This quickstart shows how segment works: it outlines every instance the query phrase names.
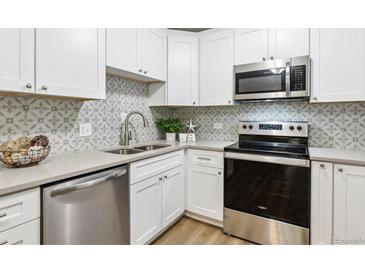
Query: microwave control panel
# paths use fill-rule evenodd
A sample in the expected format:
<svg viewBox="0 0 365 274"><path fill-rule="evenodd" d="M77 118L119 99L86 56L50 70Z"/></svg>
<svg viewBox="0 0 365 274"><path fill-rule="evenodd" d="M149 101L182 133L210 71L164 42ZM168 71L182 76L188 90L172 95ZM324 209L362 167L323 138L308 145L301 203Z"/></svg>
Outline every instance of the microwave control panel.
<svg viewBox="0 0 365 274"><path fill-rule="evenodd" d="M291 67L290 76L290 90L293 91L297 91L306 90L306 67L305 65L302 65L298 66L293 66Z"/></svg>

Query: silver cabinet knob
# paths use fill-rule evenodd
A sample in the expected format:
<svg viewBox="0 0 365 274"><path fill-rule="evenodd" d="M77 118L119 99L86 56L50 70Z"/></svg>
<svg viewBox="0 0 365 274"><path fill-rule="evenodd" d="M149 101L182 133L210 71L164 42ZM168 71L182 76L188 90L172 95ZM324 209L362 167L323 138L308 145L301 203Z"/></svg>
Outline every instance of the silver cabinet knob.
<svg viewBox="0 0 365 274"><path fill-rule="evenodd" d="M145 70L143 73L146 74L149 72Z"/></svg>
<svg viewBox="0 0 365 274"><path fill-rule="evenodd" d="M32 84L31 83L27 83L26 86L26 88L30 89L31 87L32 89Z"/></svg>
<svg viewBox="0 0 365 274"><path fill-rule="evenodd" d="M319 99L317 97L313 97L313 100L317 101Z"/></svg>
<svg viewBox="0 0 365 274"><path fill-rule="evenodd" d="M221 175L223 173L220 171L219 170L218 175Z"/></svg>
<svg viewBox="0 0 365 274"><path fill-rule="evenodd" d="M266 58L264 57L261 59L264 61L266 61Z"/></svg>
<svg viewBox="0 0 365 274"><path fill-rule="evenodd" d="M166 175L164 175L164 178L167 179L169 177Z"/></svg>
<svg viewBox="0 0 365 274"><path fill-rule="evenodd" d="M323 168L326 166L324 164L320 164L320 167Z"/></svg>
<svg viewBox="0 0 365 274"><path fill-rule="evenodd" d="M46 85L43 85L42 88L42 90L47 90L48 89Z"/></svg>
<svg viewBox="0 0 365 274"><path fill-rule="evenodd" d="M342 168L338 168L339 173L340 172L343 172L343 169Z"/></svg>
<svg viewBox="0 0 365 274"><path fill-rule="evenodd" d="M161 177L159 177L159 181L162 181L163 178Z"/></svg>
<svg viewBox="0 0 365 274"><path fill-rule="evenodd" d="M274 57L272 56L270 56L270 60L274 60Z"/></svg>
<svg viewBox="0 0 365 274"><path fill-rule="evenodd" d="M194 101L193 104L194 105L197 103Z"/></svg>
<svg viewBox="0 0 365 274"><path fill-rule="evenodd" d="M228 100L228 104L231 104L231 100Z"/></svg>
<svg viewBox="0 0 365 274"><path fill-rule="evenodd" d="M141 69L139 69L140 74L143 70Z"/></svg>

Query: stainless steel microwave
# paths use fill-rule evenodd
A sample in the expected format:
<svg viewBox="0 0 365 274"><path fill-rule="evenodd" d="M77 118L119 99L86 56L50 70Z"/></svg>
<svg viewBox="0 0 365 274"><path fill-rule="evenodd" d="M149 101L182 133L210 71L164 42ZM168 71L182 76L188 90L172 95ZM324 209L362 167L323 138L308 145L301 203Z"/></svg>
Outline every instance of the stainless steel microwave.
<svg viewBox="0 0 365 274"><path fill-rule="evenodd" d="M235 78L235 84L234 99L243 101L246 100L264 100L300 98L305 99L310 96L310 56L301 56L292 58L273 60L256 63L240 65L234 66Z"/></svg>

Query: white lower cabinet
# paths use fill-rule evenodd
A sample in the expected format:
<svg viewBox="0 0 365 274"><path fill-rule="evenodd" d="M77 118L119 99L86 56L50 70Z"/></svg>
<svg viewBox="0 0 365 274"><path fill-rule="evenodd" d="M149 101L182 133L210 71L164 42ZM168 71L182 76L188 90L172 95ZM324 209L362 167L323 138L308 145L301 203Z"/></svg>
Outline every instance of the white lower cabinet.
<svg viewBox="0 0 365 274"><path fill-rule="evenodd" d="M40 223L39 219L37 219L2 232L0 234L0 245L39 245L40 243Z"/></svg>
<svg viewBox="0 0 365 274"><path fill-rule="evenodd" d="M311 196L311 244L331 244L332 234L332 209L333 177L333 163L317 162L312 161Z"/></svg>
<svg viewBox="0 0 365 274"><path fill-rule="evenodd" d="M168 171L167 171L161 181L161 187L162 209L162 228L164 228L170 224L174 221L183 213L185 209L184 198L184 179L183 166L181 166Z"/></svg>
<svg viewBox="0 0 365 274"><path fill-rule="evenodd" d="M365 222L363 216L365 209L365 167L359 166L343 165L321 162L312 162L312 179L311 220L311 244L364 244L365 234Z"/></svg>
<svg viewBox="0 0 365 274"><path fill-rule="evenodd" d="M334 165L334 196L333 235L333 240L334 244L365 244L365 220L363 217L365 210L365 167L342 165Z"/></svg>
<svg viewBox="0 0 365 274"><path fill-rule="evenodd" d="M219 221L223 221L223 169L197 165L188 165L187 186L187 210L190 212L214 219Z"/></svg>
<svg viewBox="0 0 365 274"><path fill-rule="evenodd" d="M145 244L149 242L166 227L182 215L185 209L184 198L184 172L183 159L184 155L183 151L178 151L147 159L131 164L130 200L131 224L131 244ZM136 172L140 174L143 171L144 176L137 176ZM147 174L152 174L146 179ZM160 164L156 167L156 161ZM176 165L171 167L175 161ZM136 178L144 178L139 180ZM155 173L158 169L158 174Z"/></svg>
<svg viewBox="0 0 365 274"><path fill-rule="evenodd" d="M39 220L40 216L40 188L35 188L21 192L0 197L0 245L15 244L23 244L36 245L40 244L40 224Z"/></svg>
<svg viewBox="0 0 365 274"><path fill-rule="evenodd" d="M131 186L130 193L131 219L131 244L142 244L146 243L161 230L161 193L159 176L155 176Z"/></svg>

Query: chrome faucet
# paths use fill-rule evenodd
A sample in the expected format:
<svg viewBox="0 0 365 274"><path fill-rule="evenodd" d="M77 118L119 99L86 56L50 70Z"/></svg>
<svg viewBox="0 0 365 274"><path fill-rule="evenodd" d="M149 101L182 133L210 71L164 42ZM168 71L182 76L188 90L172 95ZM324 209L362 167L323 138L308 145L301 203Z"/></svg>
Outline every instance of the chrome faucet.
<svg viewBox="0 0 365 274"><path fill-rule="evenodd" d="M143 119L143 121L144 127L148 127L148 123L146 118L141 112L137 111L132 111L128 113L125 119L125 125L124 131L125 129L124 136L123 145L128 146L129 144L129 142L132 138L128 128L129 120L132 115L136 114L140 115Z"/></svg>

